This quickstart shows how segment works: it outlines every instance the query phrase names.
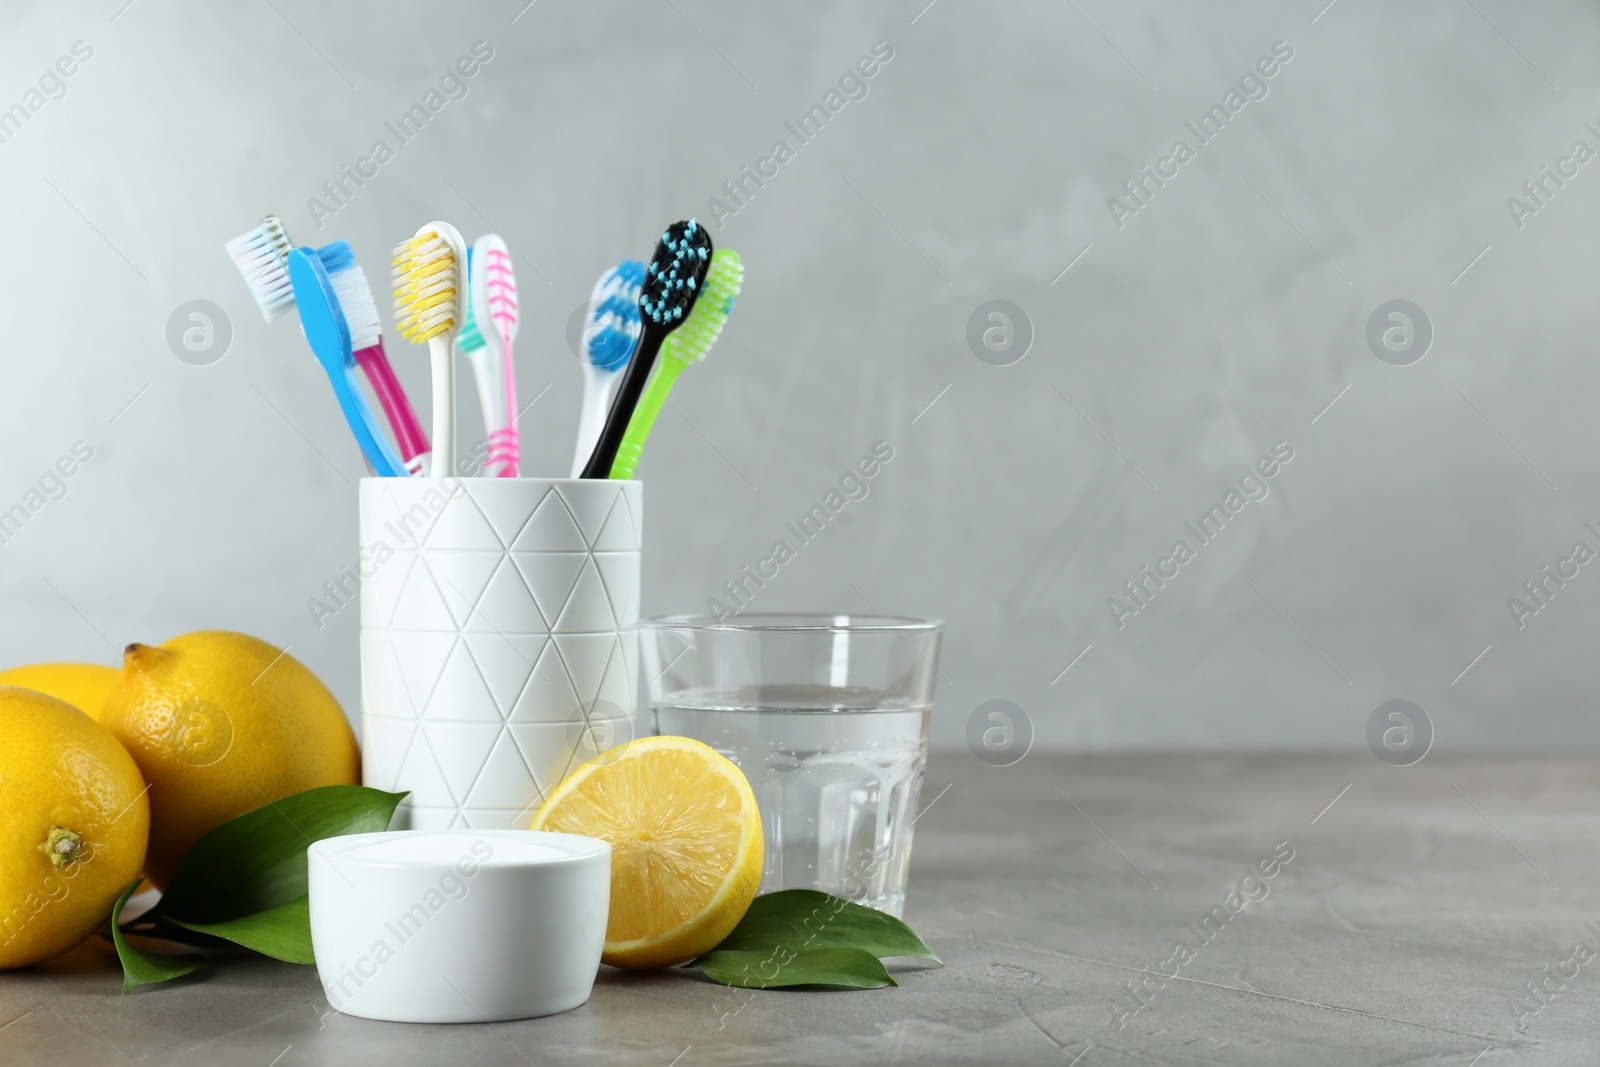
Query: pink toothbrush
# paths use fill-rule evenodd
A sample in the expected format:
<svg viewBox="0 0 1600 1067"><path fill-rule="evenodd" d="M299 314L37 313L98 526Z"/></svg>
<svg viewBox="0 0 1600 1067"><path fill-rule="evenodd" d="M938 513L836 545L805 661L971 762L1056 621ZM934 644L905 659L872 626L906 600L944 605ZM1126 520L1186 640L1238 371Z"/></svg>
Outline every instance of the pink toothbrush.
<svg viewBox="0 0 1600 1067"><path fill-rule="evenodd" d="M516 283L509 253L496 236L487 249L486 295L490 313L500 334L503 350L508 429L514 451L508 471L503 472L503 476L517 477L519 473L518 455L520 434L517 423L518 412L515 368L513 356L513 346L519 323Z"/></svg>
<svg viewBox="0 0 1600 1067"><path fill-rule="evenodd" d="M513 347L519 319L515 277L506 243L496 234L487 234L475 241L469 251L467 316L456 342L473 369L489 444L488 473L500 477L519 477L520 444Z"/></svg>

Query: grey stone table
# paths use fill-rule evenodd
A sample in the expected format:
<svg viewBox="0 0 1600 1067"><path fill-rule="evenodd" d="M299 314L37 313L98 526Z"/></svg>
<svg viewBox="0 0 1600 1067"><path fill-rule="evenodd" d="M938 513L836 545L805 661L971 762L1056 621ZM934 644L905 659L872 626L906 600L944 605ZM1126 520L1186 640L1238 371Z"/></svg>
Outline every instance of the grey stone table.
<svg viewBox="0 0 1600 1067"><path fill-rule="evenodd" d="M602 973L590 1003L561 1017L498 1025L404 1026L329 1014L313 970L259 959L223 959L209 976L120 996L114 957L96 942L43 967L0 976L0 1064L174 1064L589 1065L1045 1063L1399 1065L1597 1064L1600 1056L1600 946L1600 758L1453 758L1436 754L1409 768L1390 768L1370 756L1029 756L1011 769L989 768L962 751L934 756L919 823L907 918L943 958L945 967L898 967L899 988L867 992L739 992L677 974Z"/></svg>

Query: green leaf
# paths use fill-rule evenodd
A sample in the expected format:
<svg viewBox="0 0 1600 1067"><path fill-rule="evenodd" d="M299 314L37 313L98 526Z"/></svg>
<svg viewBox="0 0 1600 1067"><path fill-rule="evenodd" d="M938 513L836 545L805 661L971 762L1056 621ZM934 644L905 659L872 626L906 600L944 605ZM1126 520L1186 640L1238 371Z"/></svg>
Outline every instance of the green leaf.
<svg viewBox="0 0 1600 1067"><path fill-rule="evenodd" d="M296 964L315 964L310 934L308 896L303 896L286 904L235 919L212 923L193 923L173 918L169 921L188 930L223 938L277 959Z"/></svg>
<svg viewBox="0 0 1600 1067"><path fill-rule="evenodd" d="M307 846L326 837L385 830L403 793L391 793L360 786L330 786L305 791L270 803L220 824L200 839L182 858L152 917L182 918L186 925L223 923L287 905L307 894Z"/></svg>
<svg viewBox="0 0 1600 1067"><path fill-rule="evenodd" d="M143 951L128 943L118 925L122 909L140 883L137 879L122 892L112 909L111 922L111 936L124 971L122 991L124 995L141 985L165 981L197 970L204 966L204 960Z"/></svg>
<svg viewBox="0 0 1600 1067"><path fill-rule="evenodd" d="M888 914L815 890L793 889L757 896L735 929L714 950L773 952L781 945L796 953L833 948L861 949L876 957L907 956L942 962L904 922Z"/></svg>
<svg viewBox="0 0 1600 1067"><path fill-rule="evenodd" d="M159 916L151 918L148 911L144 916L120 926L120 930L126 935L130 935L154 938L206 949L225 949L230 947L230 943L214 936L204 934L182 927L169 918Z"/></svg>
<svg viewBox="0 0 1600 1067"><path fill-rule="evenodd" d="M753 988L775 988L811 986L861 988L877 988L897 985L878 958L862 948L833 947L795 953L787 962L778 962L785 957L774 951L716 949L691 963L711 980L726 985Z"/></svg>

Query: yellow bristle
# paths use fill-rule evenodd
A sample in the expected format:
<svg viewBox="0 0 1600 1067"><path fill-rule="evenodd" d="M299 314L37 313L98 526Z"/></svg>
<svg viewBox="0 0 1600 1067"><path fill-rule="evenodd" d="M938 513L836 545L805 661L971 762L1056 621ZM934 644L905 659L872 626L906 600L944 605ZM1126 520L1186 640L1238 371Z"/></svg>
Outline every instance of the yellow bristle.
<svg viewBox="0 0 1600 1067"><path fill-rule="evenodd" d="M458 265L449 245L434 231L403 241L396 247L393 260L394 302L397 324L403 336L414 344L456 330L457 277Z"/></svg>

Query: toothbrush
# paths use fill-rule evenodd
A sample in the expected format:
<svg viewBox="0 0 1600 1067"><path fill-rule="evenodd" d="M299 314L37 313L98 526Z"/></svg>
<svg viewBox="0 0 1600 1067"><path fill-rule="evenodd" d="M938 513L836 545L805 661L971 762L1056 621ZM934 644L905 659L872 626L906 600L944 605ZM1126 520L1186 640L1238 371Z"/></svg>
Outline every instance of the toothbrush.
<svg viewBox="0 0 1600 1067"><path fill-rule="evenodd" d="M668 336L662 344L660 366L650 381L641 402L631 418L610 474L612 479L627 480L633 477L651 428L679 374L693 363L703 359L718 337L735 303L742 283L743 269L737 253L730 249L720 249L713 254L699 297L680 329Z"/></svg>
<svg viewBox="0 0 1600 1067"><path fill-rule="evenodd" d="M581 475L585 478L608 478L623 437L665 338L684 321L696 302L709 265L713 245L710 236L693 218L672 224L662 236L648 265L640 293L641 335L593 451Z"/></svg>
<svg viewBox="0 0 1600 1067"><path fill-rule="evenodd" d="M519 471L519 436L516 423L517 407L512 347L518 324L515 280L505 242L497 235L491 234L480 237L467 252L468 296L466 303L466 321L455 341L461 352L468 357L476 382L490 449L484 474L516 478Z"/></svg>
<svg viewBox="0 0 1600 1067"><path fill-rule="evenodd" d="M405 466L378 427L355 378L351 334L337 295L318 254L309 247L290 250L287 259L287 270L303 330L310 346L327 373L347 422L368 461L380 477L404 477L407 473Z"/></svg>
<svg viewBox="0 0 1600 1067"><path fill-rule="evenodd" d="M340 240L318 250L349 327L354 356L381 403L408 471L416 476L426 469L430 451L428 439L386 356L383 344L378 306L365 273L357 263L348 242Z"/></svg>
<svg viewBox="0 0 1600 1067"><path fill-rule="evenodd" d="M286 266L287 255L294 247L277 216L269 214L263 218L260 226L225 243L224 248L235 264L265 320L270 324L294 307L295 299Z"/></svg>
<svg viewBox="0 0 1600 1067"><path fill-rule="evenodd" d="M363 273L358 281L372 310L355 315L355 306L362 298L354 289L358 282L346 274L356 264L349 243L339 239L316 250L338 293L352 331L357 361L378 397L409 468L414 474L421 471L430 446L418 420L383 351L376 309ZM264 217L260 226L224 244L267 322L271 323L295 307L294 293L287 269L287 256L294 246L279 217L270 214ZM365 327L356 320L372 322L372 340L366 340Z"/></svg>
<svg viewBox="0 0 1600 1067"><path fill-rule="evenodd" d="M635 347L640 331L638 297L645 270L644 264L634 260L626 260L602 274L593 289L583 335L582 356L584 391L571 477L578 478L597 440L617 382Z"/></svg>
<svg viewBox="0 0 1600 1067"><path fill-rule="evenodd" d="M431 222L420 228L414 236L396 247L392 263L397 326L412 344L429 343L432 369L433 447L430 475L435 478L453 475L456 463L454 423L455 383L455 333L465 320L465 245L458 231L447 223Z"/></svg>
<svg viewBox="0 0 1600 1067"><path fill-rule="evenodd" d="M505 477L517 477L520 471L520 436L517 423L519 415L513 350L520 319L518 308L516 280L509 251L499 235L490 234L479 240L486 253L484 297L488 312L500 337L504 366L505 397L507 417L506 430L510 447L510 464L500 472Z"/></svg>

